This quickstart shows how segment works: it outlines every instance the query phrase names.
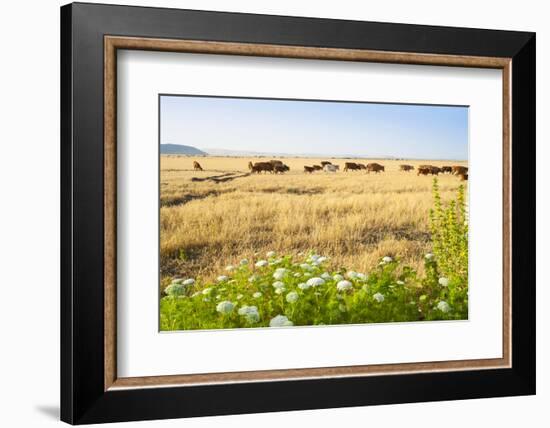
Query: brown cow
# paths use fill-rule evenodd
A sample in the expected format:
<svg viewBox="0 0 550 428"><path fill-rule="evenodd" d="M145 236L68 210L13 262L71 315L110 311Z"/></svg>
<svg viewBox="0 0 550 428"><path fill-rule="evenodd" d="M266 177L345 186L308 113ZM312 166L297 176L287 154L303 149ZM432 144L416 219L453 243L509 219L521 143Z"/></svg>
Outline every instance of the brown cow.
<svg viewBox="0 0 550 428"><path fill-rule="evenodd" d="M429 174L434 175L438 175L440 171L440 168L432 165L420 165L418 168L418 175L422 174L423 175L427 175Z"/></svg>
<svg viewBox="0 0 550 428"><path fill-rule="evenodd" d="M366 165L367 173L374 172L378 173L382 171L385 171L385 167L383 165L376 163L370 163Z"/></svg>
<svg viewBox="0 0 550 428"><path fill-rule="evenodd" d="M312 173L314 172L314 168L309 166L304 166L304 173Z"/></svg>
<svg viewBox="0 0 550 428"><path fill-rule="evenodd" d="M321 166L324 167L327 165L331 165L332 163L328 161L321 161Z"/></svg>
<svg viewBox="0 0 550 428"><path fill-rule="evenodd" d="M441 172L441 168L440 168L436 166L432 166L431 169L431 174L433 175L437 175Z"/></svg>
<svg viewBox="0 0 550 428"><path fill-rule="evenodd" d="M441 173L452 173L452 167L450 166L442 166L441 169Z"/></svg>
<svg viewBox="0 0 550 428"><path fill-rule="evenodd" d="M454 175L467 174L468 172L468 167L460 166L456 165L452 167L452 172Z"/></svg>
<svg viewBox="0 0 550 428"><path fill-rule="evenodd" d="M367 166L365 166L365 165L361 163L357 163L357 166L358 164L360 170L367 170Z"/></svg>
<svg viewBox="0 0 550 428"><path fill-rule="evenodd" d="M404 171L406 172L414 170L414 166L405 164L403 164L399 166L400 171Z"/></svg>
<svg viewBox="0 0 550 428"><path fill-rule="evenodd" d="M359 170L361 169L359 165L357 163L351 162L345 162L345 165L343 171L346 172L349 170L353 171L355 170Z"/></svg>
<svg viewBox="0 0 550 428"><path fill-rule="evenodd" d="M283 164L276 164L274 167L274 171L276 174L279 173L283 174L284 173L287 171L291 170L290 169L287 165Z"/></svg>
<svg viewBox="0 0 550 428"><path fill-rule="evenodd" d="M275 167L277 165L283 165L283 162L279 160L270 160L269 163L270 163Z"/></svg>
<svg viewBox="0 0 550 428"><path fill-rule="evenodd" d="M269 162L259 162L255 163L249 162L248 166L251 172L254 173L267 172L271 172L271 174L274 170L274 169L273 165Z"/></svg>
<svg viewBox="0 0 550 428"><path fill-rule="evenodd" d="M199 163L200 162L194 161L193 162L193 167L194 171L203 171L203 169Z"/></svg>
<svg viewBox="0 0 550 428"><path fill-rule="evenodd" d="M468 179L468 173L459 173L458 176L459 176L461 181L467 181Z"/></svg>
<svg viewBox="0 0 550 428"><path fill-rule="evenodd" d="M322 166L318 165L313 165L313 169L316 171L320 171L324 168Z"/></svg>
<svg viewBox="0 0 550 428"><path fill-rule="evenodd" d="M431 167L427 166L419 166L417 169L417 175L427 175L431 173Z"/></svg>

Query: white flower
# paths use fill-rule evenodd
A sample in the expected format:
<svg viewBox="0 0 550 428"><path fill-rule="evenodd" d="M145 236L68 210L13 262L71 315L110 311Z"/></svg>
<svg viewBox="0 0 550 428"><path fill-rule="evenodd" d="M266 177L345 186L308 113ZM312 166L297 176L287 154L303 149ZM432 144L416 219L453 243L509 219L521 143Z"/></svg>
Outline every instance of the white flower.
<svg viewBox="0 0 550 428"><path fill-rule="evenodd" d="M192 298L197 296L201 294L202 293L198 291L194 293L191 295Z"/></svg>
<svg viewBox="0 0 550 428"><path fill-rule="evenodd" d="M179 296L185 293L186 289L185 285L181 283L171 283L170 285L166 287L164 291L167 295L172 296Z"/></svg>
<svg viewBox="0 0 550 428"><path fill-rule="evenodd" d="M310 255L309 259L312 261L315 261L319 259L320 257L321 259L321 256L317 254L312 254L314 255Z"/></svg>
<svg viewBox="0 0 550 428"><path fill-rule="evenodd" d="M309 271L313 269L312 266L306 263L304 263L300 265L300 268L304 270Z"/></svg>
<svg viewBox="0 0 550 428"><path fill-rule="evenodd" d="M384 295L381 294L381 293L377 293L373 295L373 297L376 301L380 303L384 301Z"/></svg>
<svg viewBox="0 0 550 428"><path fill-rule="evenodd" d="M273 274L273 278L278 280L282 279L285 275L283 272L274 272Z"/></svg>
<svg viewBox="0 0 550 428"><path fill-rule="evenodd" d="M253 295L254 298L260 298L262 295L262 293L260 292L255 292Z"/></svg>
<svg viewBox="0 0 550 428"><path fill-rule="evenodd" d="M301 276L303 275L299 272L297 272L292 275L296 278L302 277Z"/></svg>
<svg viewBox="0 0 550 428"><path fill-rule="evenodd" d="M314 278L310 278L307 282L307 285L314 287L322 285L325 283L324 279L317 277L312 277Z"/></svg>
<svg viewBox="0 0 550 428"><path fill-rule="evenodd" d="M435 256L431 253L427 253L425 256L426 259L428 260L432 260L434 257Z"/></svg>
<svg viewBox="0 0 550 428"><path fill-rule="evenodd" d="M356 279L357 277L357 272L353 271L348 271L346 275L349 279Z"/></svg>
<svg viewBox="0 0 550 428"><path fill-rule="evenodd" d="M260 317L259 316L258 310L256 306L243 306L238 310L238 314L244 316L248 322L254 323L258 322Z"/></svg>
<svg viewBox="0 0 550 428"><path fill-rule="evenodd" d="M382 261L385 263L389 263L393 261L393 259L391 257L387 256L386 256L382 258Z"/></svg>
<svg viewBox="0 0 550 428"><path fill-rule="evenodd" d="M239 300L243 298L243 294L239 294L235 297Z"/></svg>
<svg viewBox="0 0 550 428"><path fill-rule="evenodd" d="M248 282L252 283L253 282L257 280L259 278L255 275L253 275L248 278Z"/></svg>
<svg viewBox="0 0 550 428"><path fill-rule="evenodd" d="M275 293L278 294L282 294L286 289L284 283L280 281L277 281L272 284L272 285L275 289Z"/></svg>
<svg viewBox="0 0 550 428"><path fill-rule="evenodd" d="M326 272L322 274L321 277L322 278L326 280L330 280L332 278L330 274Z"/></svg>
<svg viewBox="0 0 550 428"><path fill-rule="evenodd" d="M366 274L362 273L357 272L359 273L355 274L357 275L357 279L360 280L364 281L368 279L368 276Z"/></svg>
<svg viewBox="0 0 550 428"><path fill-rule="evenodd" d="M446 277L443 277L439 278L438 282L441 286L446 287L449 285L449 281Z"/></svg>
<svg viewBox="0 0 550 428"><path fill-rule="evenodd" d="M405 283L403 281L399 280L395 282L399 285L404 285Z"/></svg>
<svg viewBox="0 0 550 428"><path fill-rule="evenodd" d="M275 257L276 253L275 251L270 251L266 253L266 255L268 258Z"/></svg>
<svg viewBox="0 0 550 428"><path fill-rule="evenodd" d="M327 260L327 257L322 256L318 258L317 261L318 263L322 263Z"/></svg>
<svg viewBox="0 0 550 428"><path fill-rule="evenodd" d="M347 291L352 289L353 287L352 283L350 281L344 280L342 280L338 282L336 287L338 291Z"/></svg>
<svg viewBox="0 0 550 428"><path fill-rule="evenodd" d="M299 285L298 283L298 288L303 289L301 290L305 290L311 287L311 286L306 283L300 283Z"/></svg>
<svg viewBox="0 0 550 428"><path fill-rule="evenodd" d="M278 280L283 278L286 274L287 273L287 269L283 268L277 268L273 274L273 278Z"/></svg>
<svg viewBox="0 0 550 428"><path fill-rule="evenodd" d="M228 314L229 313L233 310L234 306L234 305L232 302L228 301L221 301L216 307L217 312L224 314Z"/></svg>
<svg viewBox="0 0 550 428"><path fill-rule="evenodd" d="M293 324L286 316L282 315L278 315L274 317L274 318L270 320L270 327L281 327L292 326Z"/></svg>
<svg viewBox="0 0 550 428"><path fill-rule="evenodd" d="M217 281L219 282L223 282L228 280L229 278L230 277L223 275L221 275L217 277Z"/></svg>
<svg viewBox="0 0 550 428"><path fill-rule="evenodd" d="M276 265L281 263L282 261L282 259L278 258L280 259L273 260L268 264L272 265Z"/></svg>
<svg viewBox="0 0 550 428"><path fill-rule="evenodd" d="M241 266L248 265L249 262L248 259L241 259L239 263Z"/></svg>
<svg viewBox="0 0 550 428"><path fill-rule="evenodd" d="M292 303L296 302L299 298L299 296L297 292L293 291L286 295L286 301L290 303Z"/></svg>
<svg viewBox="0 0 550 428"><path fill-rule="evenodd" d="M446 302L444 301L440 301L437 306L437 310L438 309L445 313L449 312L451 309L450 305Z"/></svg>
<svg viewBox="0 0 550 428"><path fill-rule="evenodd" d="M251 323L256 323L259 321L260 317L258 312L253 312L246 314L246 320Z"/></svg>
<svg viewBox="0 0 550 428"><path fill-rule="evenodd" d="M183 285L188 286L193 285L195 283L195 279L191 278L189 278L182 282Z"/></svg>
<svg viewBox="0 0 550 428"><path fill-rule="evenodd" d="M256 268L257 267L264 267L268 265L268 262L265 260L260 260L255 263Z"/></svg>
<svg viewBox="0 0 550 428"><path fill-rule="evenodd" d="M235 270L235 266L231 265L229 265L224 269L229 272L230 272L234 270Z"/></svg>
<svg viewBox="0 0 550 428"><path fill-rule="evenodd" d="M340 281L344 279L344 277L340 274L335 274L333 277L334 280L336 281Z"/></svg>
<svg viewBox="0 0 550 428"><path fill-rule="evenodd" d="M276 289L284 288L284 283L280 281L277 281L273 283L272 286Z"/></svg>
<svg viewBox="0 0 550 428"><path fill-rule="evenodd" d="M206 288L202 290L202 294L205 295L210 294L212 290L212 288Z"/></svg>

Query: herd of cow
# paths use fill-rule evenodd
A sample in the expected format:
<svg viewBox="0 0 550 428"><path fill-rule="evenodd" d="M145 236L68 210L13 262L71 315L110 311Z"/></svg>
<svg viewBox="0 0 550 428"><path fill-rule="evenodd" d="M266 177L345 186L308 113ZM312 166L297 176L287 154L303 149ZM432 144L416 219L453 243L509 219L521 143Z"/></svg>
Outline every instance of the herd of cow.
<svg viewBox="0 0 550 428"><path fill-rule="evenodd" d="M443 174L447 173L458 176L462 181L468 180L468 167L456 165L452 166L445 166L439 167L431 165L420 165L417 169L417 175L437 175L441 173ZM400 165L400 170L407 171L415 169L410 165Z"/></svg>
<svg viewBox="0 0 550 428"><path fill-rule="evenodd" d="M439 167L431 165L421 165L417 167L417 175L435 175L447 173L458 176L462 181L468 180L468 167L456 165ZM253 173L259 174L263 172L266 173L283 174L291 169L280 160L271 160L266 162L248 162L248 169ZM353 162L345 162L343 172L364 170L368 173L372 172L379 173L385 171L385 167L378 163L371 163L365 164ZM340 166L327 161L322 161L320 165L304 166L304 173L313 173L317 171L322 171L334 173L340 170ZM405 172L414 171L415 167L411 165L403 164L399 166L399 170ZM201 166L197 161L193 161L193 166L195 171L203 171Z"/></svg>

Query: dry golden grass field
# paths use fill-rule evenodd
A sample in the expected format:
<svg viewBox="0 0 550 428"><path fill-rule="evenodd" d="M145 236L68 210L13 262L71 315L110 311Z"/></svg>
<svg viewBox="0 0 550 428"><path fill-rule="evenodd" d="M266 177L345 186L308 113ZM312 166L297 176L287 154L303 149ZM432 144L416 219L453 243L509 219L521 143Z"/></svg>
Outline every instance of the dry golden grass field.
<svg viewBox="0 0 550 428"><path fill-rule="evenodd" d="M248 174L248 162L268 161L268 158L224 157L201 157L162 155L161 160L160 199L160 244L162 284L166 284L166 278L176 276L211 280L222 273L227 265L236 264L243 258L256 259L269 251L288 254L313 251L329 257L331 265L366 272L376 266L380 257L391 255L422 272L423 255L430 250L429 211L432 206L432 176L417 176L416 172L399 172L399 164L464 165L468 163L452 161L414 161L314 158L280 158L291 170L284 174ZM345 161L377 162L385 166L386 171L378 174L363 171L303 174L303 166L317 164L324 159L343 167ZM455 175L439 174L439 183L442 201L451 199L462 182ZM192 171L195 159L201 164L205 171Z"/></svg>

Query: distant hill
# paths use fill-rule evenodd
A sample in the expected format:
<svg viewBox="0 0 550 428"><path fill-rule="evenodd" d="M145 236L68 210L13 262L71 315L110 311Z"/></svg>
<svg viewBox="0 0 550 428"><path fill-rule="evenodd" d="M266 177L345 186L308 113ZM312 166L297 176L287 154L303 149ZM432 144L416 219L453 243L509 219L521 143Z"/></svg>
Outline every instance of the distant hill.
<svg viewBox="0 0 550 428"><path fill-rule="evenodd" d="M191 146L175 144L160 144L160 154L168 154L191 155L198 156L205 155L209 154L196 148Z"/></svg>

